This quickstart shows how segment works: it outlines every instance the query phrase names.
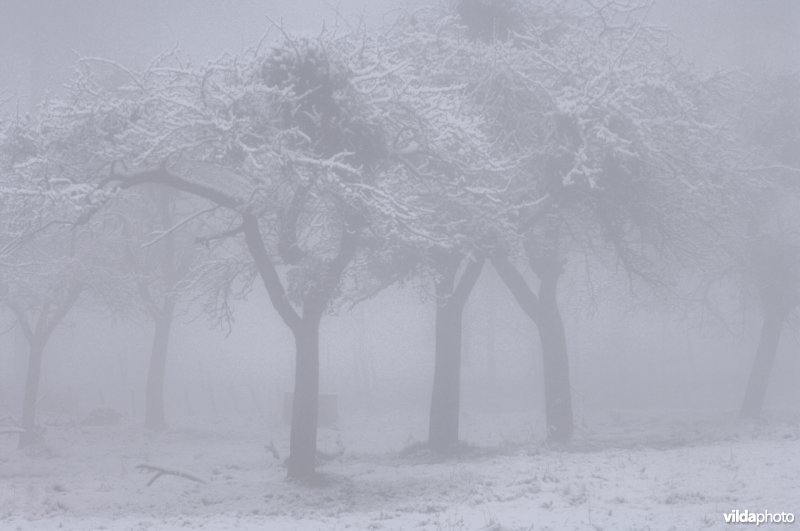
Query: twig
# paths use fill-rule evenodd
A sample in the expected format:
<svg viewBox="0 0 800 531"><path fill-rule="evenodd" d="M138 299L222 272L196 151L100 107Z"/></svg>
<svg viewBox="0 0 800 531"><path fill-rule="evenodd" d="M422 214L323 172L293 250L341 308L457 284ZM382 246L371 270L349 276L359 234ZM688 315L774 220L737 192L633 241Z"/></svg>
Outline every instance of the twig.
<svg viewBox="0 0 800 531"><path fill-rule="evenodd" d="M193 220L203 215L213 212L219 208L219 206L215 206L208 209L202 210L187 217L166 230L161 232L154 238L140 245L142 248L146 248L157 243Z"/></svg>
<svg viewBox="0 0 800 531"><path fill-rule="evenodd" d="M158 466L144 464L140 464L135 468L147 472L155 472L155 474L147 484L148 487L152 485L157 479L164 475L170 475L183 478L192 481L204 484L207 483L198 477L188 473L174 469L170 469Z"/></svg>
<svg viewBox="0 0 800 531"><path fill-rule="evenodd" d="M199 236L194 239L195 244L202 244L208 246L210 242L231 237L244 232L244 228L242 224L238 226L233 228L219 233L206 236Z"/></svg>

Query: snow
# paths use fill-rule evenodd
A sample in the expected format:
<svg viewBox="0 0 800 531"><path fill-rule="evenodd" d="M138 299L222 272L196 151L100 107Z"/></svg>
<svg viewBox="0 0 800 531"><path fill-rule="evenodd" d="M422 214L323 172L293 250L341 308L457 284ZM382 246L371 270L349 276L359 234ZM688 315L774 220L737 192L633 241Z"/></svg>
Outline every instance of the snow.
<svg viewBox="0 0 800 531"><path fill-rule="evenodd" d="M15 450L15 435L0 435L0 529L158 530L163 529L258 529L509 530L726 529L723 514L734 509L800 512L800 417L787 414L759 423L737 421L732 412L619 412L599 414L581 425L573 443L556 449L542 443L540 423L525 413L465 413L461 419L464 444L457 457L445 459L430 453L419 442L425 437L426 417L423 411L388 413L380 416L350 415L335 429L321 428L320 449L332 452L340 444L346 448L344 455L321 464L318 484L310 486L287 481L285 467L264 448L272 440L283 458L288 447L287 427L257 419L208 423L186 420L162 434L148 433L131 420L112 426L88 426L74 421L47 426L44 444L25 451ZM148 487L152 474L135 469L140 463L161 466L199 476L205 484L165 475Z"/></svg>

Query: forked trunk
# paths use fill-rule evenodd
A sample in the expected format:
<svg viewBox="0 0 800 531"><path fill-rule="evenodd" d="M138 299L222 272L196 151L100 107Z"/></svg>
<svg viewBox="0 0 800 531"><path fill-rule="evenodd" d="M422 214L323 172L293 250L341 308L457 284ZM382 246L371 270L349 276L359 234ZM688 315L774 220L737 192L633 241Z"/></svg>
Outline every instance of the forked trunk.
<svg viewBox="0 0 800 531"><path fill-rule="evenodd" d="M557 303L557 289L560 272L559 268L553 267L539 271L540 286L538 294L533 291L514 265L510 263L506 257L501 255L496 257L493 262L498 273L522 309L537 326L542 351L545 409L547 440L553 442L567 442L573 435L573 417L569 365L564 326Z"/></svg>
<svg viewBox="0 0 800 531"><path fill-rule="evenodd" d="M65 297L58 305L46 304L33 325L22 309L13 303L9 305L15 315L28 343L28 367L25 385L21 426L24 431L19 438L19 448L30 445L36 438L36 411L39 398L39 391L44 349L54 329L63 319L79 298L81 291L81 284L75 283L69 287Z"/></svg>
<svg viewBox="0 0 800 531"><path fill-rule="evenodd" d="M358 246L358 232L347 227L342 235L338 254L328 265L318 290L309 294L304 302L302 316L293 308L262 239L257 220L252 214L243 214L243 227L246 243L275 309L294 335L296 348L295 381L290 434L290 454L288 460L288 476L293 479L310 480L315 474L318 410L319 370L319 331L320 321L334 291L338 285L344 270L353 258Z"/></svg>

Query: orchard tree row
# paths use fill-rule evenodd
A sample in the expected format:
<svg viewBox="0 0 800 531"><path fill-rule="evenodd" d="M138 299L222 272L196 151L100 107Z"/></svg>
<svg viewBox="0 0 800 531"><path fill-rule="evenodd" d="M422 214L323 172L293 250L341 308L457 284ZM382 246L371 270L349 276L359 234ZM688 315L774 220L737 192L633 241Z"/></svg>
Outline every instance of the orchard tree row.
<svg viewBox="0 0 800 531"><path fill-rule="evenodd" d="M163 388L170 330L178 303L199 298L213 319L228 320L230 298L256 281L264 284L272 305L295 339L296 370L288 474L296 479L313 476L316 457L320 322L326 314L369 298L395 283L413 280L429 287L436 312L429 446L444 453L458 444L462 312L483 267L493 266L540 337L544 377L530 386L544 386L548 440L558 443L571 439L573 427L567 336L557 301L566 260L579 256L587 269L615 269L665 297L691 297L680 292L690 279L699 303L714 306L714 286L732 282L748 288L763 309L763 331L741 412L759 415L782 327L798 304L797 187L800 147L800 82L795 75L778 75L755 81L733 73L705 75L682 60L668 32L646 24L647 6L607 3L459 0L449 12L432 8L401 14L386 28L326 31L311 38L284 34L281 42L198 66L171 52L157 58L143 71L101 59L82 59L65 96L46 101L30 116L6 116L0 134L0 222L0 298L29 343L29 364L19 443L27 444L36 438L35 412L43 350L54 330L79 300L126 318L137 314L153 321L154 334L147 388L146 425L164 428Z"/></svg>

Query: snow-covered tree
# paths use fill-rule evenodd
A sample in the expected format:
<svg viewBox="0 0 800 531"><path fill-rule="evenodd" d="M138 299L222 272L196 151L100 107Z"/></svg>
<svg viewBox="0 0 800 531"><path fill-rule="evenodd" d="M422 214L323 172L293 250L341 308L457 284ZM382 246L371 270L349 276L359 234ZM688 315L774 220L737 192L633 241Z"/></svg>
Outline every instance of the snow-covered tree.
<svg viewBox="0 0 800 531"><path fill-rule="evenodd" d="M283 44L265 53L257 50L201 67L188 66L171 57L162 58L141 74L112 63L116 84L111 85L90 68L75 83L70 102L71 127L89 130L85 167L98 181L127 188L147 183L161 184L203 198L227 212L219 222L229 225L209 240L242 235L255 271L262 280L277 312L296 337L295 391L290 444L289 476L300 478L311 477L315 466L319 372L319 323L339 289L343 273L359 250L359 241L367 229L363 197L381 175L385 151L384 134L377 120L380 105L387 99L371 83L382 76L383 63L366 68L337 35L326 34L314 39L288 37Z"/></svg>
<svg viewBox="0 0 800 531"><path fill-rule="evenodd" d="M731 243L741 251L733 254L733 260L744 266L739 268L744 285L751 288L763 314L762 328L740 412L743 417L757 417L761 414L782 331L800 303L800 218L797 214L800 189L796 184L800 169L800 79L795 73L765 74L762 80L749 88L741 117L740 128L745 144L755 148L748 158L749 167L743 168L760 177L761 188L751 199L746 216L748 226L741 232L747 235Z"/></svg>
<svg viewBox="0 0 800 531"><path fill-rule="evenodd" d="M375 200L368 202L377 213L372 219L388 247L395 250L401 264L414 264L401 270L407 276L418 278L430 286L427 294L436 304L435 328L434 375L429 423L428 445L436 451L452 451L459 438L460 384L463 310L494 243L494 235L502 231L502 192L507 183L504 173L516 163L507 159L487 131L482 109L472 93L486 78L493 61L483 46L465 41L462 30L449 22L443 24L440 11L425 9L412 13L402 13L388 27L375 32L376 51L406 66L398 77L387 80L393 88L395 105L386 128L391 132L390 159L393 165Z"/></svg>
<svg viewBox="0 0 800 531"><path fill-rule="evenodd" d="M490 134L519 162L508 174L503 213L510 231L499 233L493 264L526 314L537 324L542 349L548 439L563 442L571 437L573 424L566 336L558 305L557 287L566 257L578 254L595 264L610 261L634 276L663 284L675 265L699 258L706 250L714 229L720 229L732 211L727 168L732 164L726 130L715 121L713 101L722 85L719 79L699 77L675 55L663 30L645 24L648 4L562 2L558 3L488 2L467 0L457 3L457 23L494 58L485 81L475 87L475 99L483 106ZM487 11L480 17L473 16L476 9ZM533 288L524 269L536 280Z"/></svg>
<svg viewBox="0 0 800 531"><path fill-rule="evenodd" d="M25 446L37 439L36 410L44 351L53 333L73 307L83 292L103 297L109 288L108 278L116 262L112 248L105 248L100 242L104 236L115 233L116 227L103 219L92 217L105 196L92 186L78 182L51 157L61 138L54 135L49 122L42 118L26 117L14 121L4 130L0 145L0 173L4 176L0 204L3 225L1 250L2 264L0 271L0 300L14 315L28 346L28 365L22 411L20 446Z"/></svg>
<svg viewBox="0 0 800 531"><path fill-rule="evenodd" d="M146 318L154 324L153 340L149 358L145 396L145 427L159 431L166 427L164 396L164 388L170 341L178 304L182 297L187 304L190 293L185 284L198 255L195 239L199 236L201 228L194 219L197 215L195 205L198 200L190 201L168 188L153 186L120 193L105 209L119 217L123 225L123 245L125 259L119 274L135 286L133 290L138 294L139 307Z"/></svg>

